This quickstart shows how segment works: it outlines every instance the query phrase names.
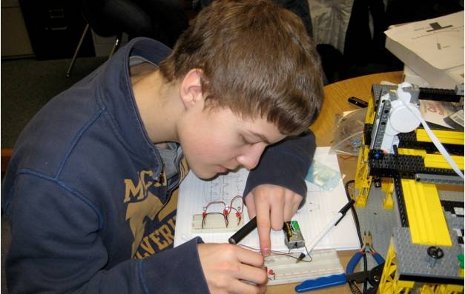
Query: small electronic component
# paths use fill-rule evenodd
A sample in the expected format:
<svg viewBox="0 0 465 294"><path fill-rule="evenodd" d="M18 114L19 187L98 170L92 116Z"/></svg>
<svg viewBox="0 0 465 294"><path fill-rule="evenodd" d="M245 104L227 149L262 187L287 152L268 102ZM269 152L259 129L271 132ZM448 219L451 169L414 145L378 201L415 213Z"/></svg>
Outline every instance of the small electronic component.
<svg viewBox="0 0 465 294"><path fill-rule="evenodd" d="M364 108L368 107L368 102L365 101L359 98L355 97L349 97L348 100L348 102L354 105L358 106L362 108Z"/></svg>
<svg viewBox="0 0 465 294"><path fill-rule="evenodd" d="M298 248L305 247L305 242L301 232L300 229L299 225L297 221L293 220L294 221L289 221L284 223L283 229L285 237L284 239L285 241L286 246L290 249L294 249Z"/></svg>

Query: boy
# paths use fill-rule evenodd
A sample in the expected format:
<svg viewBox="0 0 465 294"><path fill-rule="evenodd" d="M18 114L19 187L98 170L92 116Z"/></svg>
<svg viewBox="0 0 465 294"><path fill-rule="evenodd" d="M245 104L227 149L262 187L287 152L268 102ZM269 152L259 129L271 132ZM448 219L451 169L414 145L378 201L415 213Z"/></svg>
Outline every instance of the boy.
<svg viewBox="0 0 465 294"><path fill-rule="evenodd" d="M278 230L297 210L306 192L304 178L314 152L314 137L306 130L318 112L323 97L319 61L303 25L297 16L265 0L254 1L238 0L234 1L217 1L202 11L178 41L173 51L157 41L143 38L134 39L118 51L112 59L68 90L51 100L32 120L18 139L3 186L2 209L11 220L12 242L6 266L8 283L11 293L62 292L97 293L256 293L264 289L266 275L261 254L231 244L205 244L197 238L172 249L176 210L176 189L187 172L187 165L197 176L207 179L243 166L251 170L244 195L250 217L256 214L262 255L270 254L269 229Z"/></svg>

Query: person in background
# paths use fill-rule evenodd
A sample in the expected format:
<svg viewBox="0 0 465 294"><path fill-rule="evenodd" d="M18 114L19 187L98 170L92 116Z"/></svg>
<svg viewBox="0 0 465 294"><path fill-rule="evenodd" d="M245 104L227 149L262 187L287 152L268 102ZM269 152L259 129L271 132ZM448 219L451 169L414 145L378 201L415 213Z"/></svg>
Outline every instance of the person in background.
<svg viewBox="0 0 465 294"><path fill-rule="evenodd" d="M263 257L271 253L270 230L280 230L304 202L306 187L304 179L315 152L315 138L308 128L318 114L323 98L321 68L317 53L301 20L294 14L267 0L218 0L201 11L171 49L159 42L148 38L134 38L103 65L75 85L55 97L35 115L18 138L2 187L2 213L9 218L11 225L11 243L6 262L7 283L10 293L258 293L264 291L267 280ZM209 245L197 237L173 249L176 218L177 188L189 170L205 180L244 166L250 171L243 197L250 217L256 216L260 245L260 252L225 243Z"/></svg>

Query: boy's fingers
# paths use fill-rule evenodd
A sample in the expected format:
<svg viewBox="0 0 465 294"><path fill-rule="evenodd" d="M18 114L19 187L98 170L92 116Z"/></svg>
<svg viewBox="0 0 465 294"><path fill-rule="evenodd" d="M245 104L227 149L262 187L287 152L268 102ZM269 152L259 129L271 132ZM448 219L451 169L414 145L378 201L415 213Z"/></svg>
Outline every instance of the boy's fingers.
<svg viewBox="0 0 465 294"><path fill-rule="evenodd" d="M256 252L245 248L237 247L238 250L236 255L239 260L240 264L237 274L236 278L256 284L262 284L266 283L267 279L266 271L264 268L264 257Z"/></svg>
<svg viewBox="0 0 465 294"><path fill-rule="evenodd" d="M265 283L267 279L266 271L263 267L259 268L244 264L241 264L239 267L238 275L236 278L240 280L244 280L256 284L263 284Z"/></svg>
<svg viewBox="0 0 465 294"><path fill-rule="evenodd" d="M241 250L237 253L237 257L241 263L250 265L256 267L263 267L264 263L264 259L262 255L258 254L258 253L245 248L237 247Z"/></svg>
<svg viewBox="0 0 465 294"><path fill-rule="evenodd" d="M287 200L284 203L284 209L283 220L286 221L290 221L295 214L298 210L299 206L303 199L302 196L293 193L288 191L287 193L290 193L289 197L286 197Z"/></svg>
<svg viewBox="0 0 465 294"><path fill-rule="evenodd" d="M246 202L247 211L248 213L249 219L251 219L256 216L256 213L255 204L253 200L249 201L248 199L253 199L253 197L247 197L245 202Z"/></svg>
<svg viewBox="0 0 465 294"><path fill-rule="evenodd" d="M285 204L284 201L281 205L283 206L278 206L278 208L272 209L269 216L271 220L271 227L272 229L277 231L282 229L283 226L284 212L283 208Z"/></svg>
<svg viewBox="0 0 465 294"><path fill-rule="evenodd" d="M269 225L266 229L263 225L261 228L259 226L258 228L259 237L260 241L260 249L263 256L267 256L270 255L271 248L270 231L270 227Z"/></svg>
<svg viewBox="0 0 465 294"><path fill-rule="evenodd" d="M270 253L271 247L270 232L271 228L269 210L265 212L257 211L257 228L259 237L260 249L263 256L268 256Z"/></svg>

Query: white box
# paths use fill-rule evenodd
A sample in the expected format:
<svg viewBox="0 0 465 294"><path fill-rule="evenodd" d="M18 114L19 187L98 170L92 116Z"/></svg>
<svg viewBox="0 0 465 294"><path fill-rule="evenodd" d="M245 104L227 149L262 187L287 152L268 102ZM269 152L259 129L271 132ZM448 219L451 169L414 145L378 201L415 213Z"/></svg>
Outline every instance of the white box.
<svg viewBox="0 0 465 294"><path fill-rule="evenodd" d="M416 73L433 87L442 88L453 88L457 85L463 83L464 73L463 69L464 53L463 49L464 43L463 21L464 13L462 11L456 13L432 19L395 26L386 31L386 48L390 51Z"/></svg>

